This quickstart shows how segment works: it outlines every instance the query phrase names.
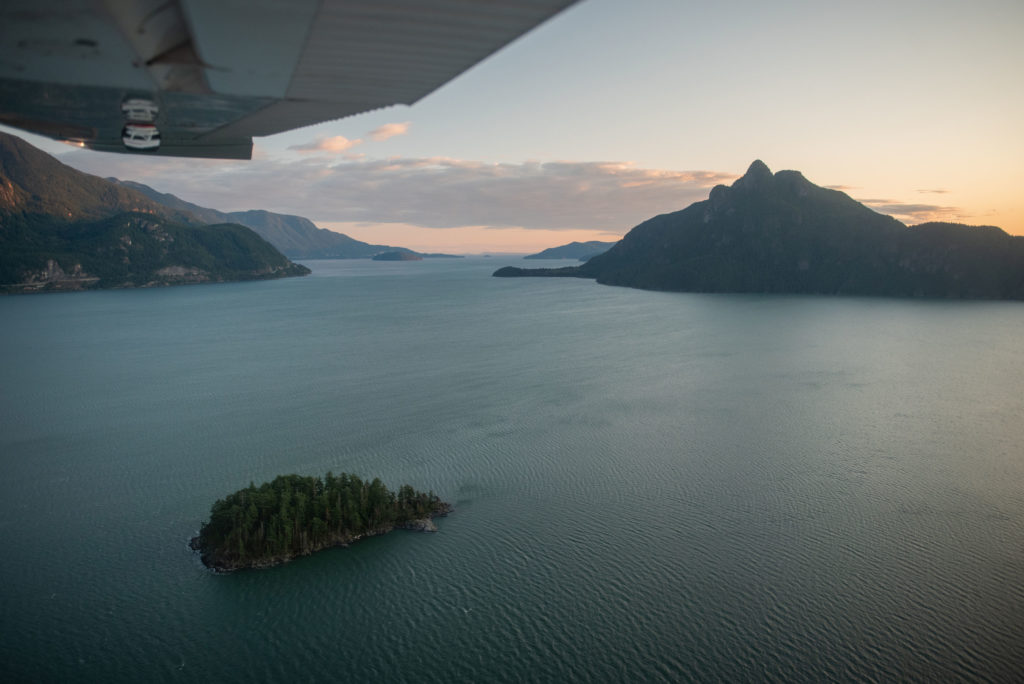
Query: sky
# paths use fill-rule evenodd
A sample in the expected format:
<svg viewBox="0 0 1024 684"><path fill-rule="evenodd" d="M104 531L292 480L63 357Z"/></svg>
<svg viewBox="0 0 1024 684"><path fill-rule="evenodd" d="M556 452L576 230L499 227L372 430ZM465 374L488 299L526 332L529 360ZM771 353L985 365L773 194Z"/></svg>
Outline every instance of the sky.
<svg viewBox="0 0 1024 684"><path fill-rule="evenodd" d="M1024 236L1024 4L1021 0L810 2L698 2L675 0L583 0L412 106L393 107L256 140L252 162L128 156L77 149L9 129L82 171L141 182L195 203L224 211L259 209L304 216L319 225L371 243L447 252L530 252L576 240L616 240L643 220L705 199L713 185L733 182L757 158L774 170L795 169L817 185L832 187L908 224L937 220L996 226Z"/></svg>

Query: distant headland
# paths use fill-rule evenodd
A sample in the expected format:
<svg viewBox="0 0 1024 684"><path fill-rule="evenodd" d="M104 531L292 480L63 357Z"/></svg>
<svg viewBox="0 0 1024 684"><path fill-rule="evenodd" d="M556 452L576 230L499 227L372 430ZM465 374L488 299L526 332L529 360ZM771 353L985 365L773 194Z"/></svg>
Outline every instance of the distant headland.
<svg viewBox="0 0 1024 684"><path fill-rule="evenodd" d="M757 161L730 187L720 185L711 190L709 198L680 211L656 216L634 227L619 243L579 266L554 269L501 268L493 274L499 277L593 277L598 283L654 290L694 292L788 293L979 299L1024 299L1024 237L1012 236L993 226L970 226L948 223L928 223L910 227L874 211L841 192L816 186L796 171L771 172L763 162Z"/></svg>
<svg viewBox="0 0 1024 684"><path fill-rule="evenodd" d="M398 528L422 531L437 531L432 518L446 515L453 510L451 505L442 501L432 492L419 492L404 484L395 495L377 479L367 482L354 475L343 473L336 476L329 472L324 478L295 475L282 475L257 487L253 484L215 502L211 509L210 518L190 542L206 566L218 571L271 567L329 547L344 546L365 537L384 534Z"/></svg>
<svg viewBox="0 0 1024 684"><path fill-rule="evenodd" d="M423 257L413 252L409 251L394 250L381 253L373 256L371 260L378 261L419 261L423 260Z"/></svg>
<svg viewBox="0 0 1024 684"><path fill-rule="evenodd" d="M567 244L546 249L538 253L522 257L526 259L575 259L581 261L585 261L606 251L617 243L613 241L595 241L581 242L575 241Z"/></svg>

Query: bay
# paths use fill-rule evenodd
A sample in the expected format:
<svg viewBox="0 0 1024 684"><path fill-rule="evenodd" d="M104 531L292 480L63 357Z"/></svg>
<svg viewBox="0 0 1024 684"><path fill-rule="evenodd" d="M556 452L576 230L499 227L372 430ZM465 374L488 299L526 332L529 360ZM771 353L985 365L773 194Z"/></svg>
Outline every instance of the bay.
<svg viewBox="0 0 1024 684"><path fill-rule="evenodd" d="M1011 681L1024 675L1024 318L1020 303L657 293L607 287L576 279L493 279L490 272L519 258L477 258L415 262L317 261L308 278L267 282L0 298L0 670L5 681L653 681L934 680ZM457 506L436 535L396 532L263 571L216 575L204 569L186 545L218 497L284 473L318 475L330 470L433 490Z"/></svg>

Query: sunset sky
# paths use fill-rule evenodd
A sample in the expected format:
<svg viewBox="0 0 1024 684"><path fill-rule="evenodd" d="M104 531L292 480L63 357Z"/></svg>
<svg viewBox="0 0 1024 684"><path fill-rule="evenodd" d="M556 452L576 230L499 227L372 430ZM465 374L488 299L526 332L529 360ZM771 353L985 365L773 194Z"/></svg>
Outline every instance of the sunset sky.
<svg viewBox="0 0 1024 684"><path fill-rule="evenodd" d="M773 170L798 169L815 184L838 188L870 206L910 224L931 220L997 225L1014 234L1024 234L1024 3L1012 0L829 3L796 1L704 3L673 0L584 0L411 107L395 107L258 140L253 162L144 158L79 150L12 130L83 171L142 182L196 203L226 211L259 208L302 216L365 241L429 251L534 251L574 240L619 238L641 220L703 200L716 183L730 183L758 158Z"/></svg>

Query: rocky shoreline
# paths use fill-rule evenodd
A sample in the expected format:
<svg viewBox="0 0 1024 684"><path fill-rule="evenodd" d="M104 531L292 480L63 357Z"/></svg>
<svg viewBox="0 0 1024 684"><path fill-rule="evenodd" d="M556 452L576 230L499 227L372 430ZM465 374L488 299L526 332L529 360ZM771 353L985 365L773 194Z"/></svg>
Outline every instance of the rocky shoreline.
<svg viewBox="0 0 1024 684"><path fill-rule="evenodd" d="M437 532L438 529L432 518L445 517L455 509L448 502L439 502L437 509L425 517L373 529L359 535L334 538L303 553L266 557L247 560L243 563L222 561L203 551L200 545L200 538L198 534L189 540L189 548L199 555L202 564L219 575L245 569L262 569L278 566L300 557L309 555L330 548L346 548L351 544L368 537L384 535L396 529L420 532Z"/></svg>

